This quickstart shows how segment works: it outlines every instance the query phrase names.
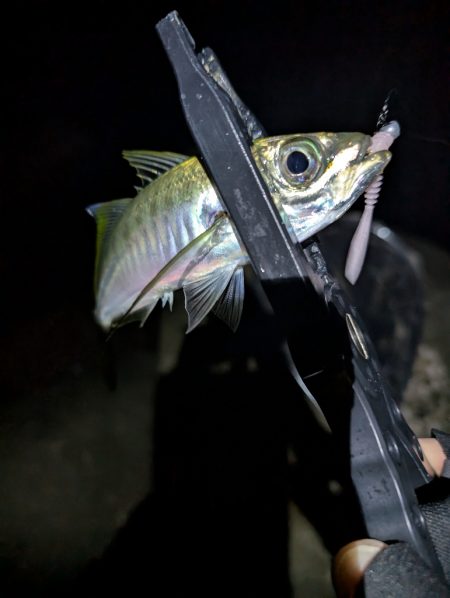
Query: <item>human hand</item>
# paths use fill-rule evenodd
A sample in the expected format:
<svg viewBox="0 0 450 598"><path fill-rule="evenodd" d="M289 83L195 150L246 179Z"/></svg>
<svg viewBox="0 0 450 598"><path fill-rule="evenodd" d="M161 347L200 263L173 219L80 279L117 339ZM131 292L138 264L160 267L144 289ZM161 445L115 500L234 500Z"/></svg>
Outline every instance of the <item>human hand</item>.
<svg viewBox="0 0 450 598"><path fill-rule="evenodd" d="M343 547L337 554L334 560L333 567L333 579L336 591L339 598L352 598L356 593L360 585L366 570L372 562L388 545L378 540L370 539L362 539L350 543ZM424 456L424 465L430 475L436 476L440 476L444 469L446 459L446 455L442 446L436 438L424 438L419 440Z"/></svg>

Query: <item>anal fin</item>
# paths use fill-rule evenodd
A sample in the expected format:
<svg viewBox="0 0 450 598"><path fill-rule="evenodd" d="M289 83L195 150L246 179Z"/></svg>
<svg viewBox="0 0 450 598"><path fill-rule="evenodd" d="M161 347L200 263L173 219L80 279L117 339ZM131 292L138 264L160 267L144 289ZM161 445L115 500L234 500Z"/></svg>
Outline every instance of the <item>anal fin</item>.
<svg viewBox="0 0 450 598"><path fill-rule="evenodd" d="M117 322L113 323L112 330L114 330L132 322L140 322L139 327L143 327L146 321L153 310L157 304L158 298L154 299L142 307L126 314L118 319Z"/></svg>
<svg viewBox="0 0 450 598"><path fill-rule="evenodd" d="M164 308L166 304L168 304L170 309L170 311L172 311L173 305L174 296L173 295L173 291L165 291L161 298L162 307Z"/></svg>

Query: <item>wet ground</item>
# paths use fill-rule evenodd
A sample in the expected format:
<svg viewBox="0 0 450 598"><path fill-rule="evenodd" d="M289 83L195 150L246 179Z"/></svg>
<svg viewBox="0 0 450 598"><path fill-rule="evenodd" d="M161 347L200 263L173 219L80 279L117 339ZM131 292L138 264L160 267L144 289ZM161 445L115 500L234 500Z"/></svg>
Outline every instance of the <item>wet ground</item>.
<svg viewBox="0 0 450 598"><path fill-rule="evenodd" d="M4 345L4 381L9 399L2 404L0 416L0 558L2 595L11 596L25 590L30 595L66 590L92 560L100 557L133 511L152 491L154 482L155 406L171 439L183 436L188 454L197 455L213 450L219 451L216 460L205 460L209 469L227 462L209 435L194 439L182 427L190 422L194 431L201 403L181 394L173 404L185 404L184 410L174 429L167 425L167 414L155 402L155 390L158 377L173 372L183 337L184 314L182 301L177 301L174 314L164 313L158 328L158 315L147 324L155 332L143 331L130 327L122 330L106 348L89 314L72 305L63 306L60 312L35 323L33 329L19 329L10 345ZM422 241L409 241L424 279L425 297L424 331L404 400L404 413L417 433L427 435L431 426L450 430L450 351L448 340L450 333L450 260L447 254ZM319 535L291 501L288 508L289 576L293 596L333 596L329 571L330 557ZM242 493L252 486L245 476L264 479L264 472L250 464L260 458L245 443L245 428L230 429L232 420L223 406L227 428L221 430L219 418L211 425L216 444L234 434L227 448L241 446L249 462L236 474ZM247 496L245 504L255 530L265 530L270 513L263 517L258 493ZM265 414L258 419L258 432L253 438L262 438L271 424L270 402L263 402L260 408ZM259 401L240 408L236 398L230 397L230 403L244 422L252 420ZM224 516L216 509L217 520L209 523L209 534L226 533L219 519ZM225 470L220 479L233 484L233 472ZM168 473L155 475L157 480L166 475L179 475L179 463ZM170 445L159 440L156 444L170 454ZM227 371L227 362L218 362L215 367ZM250 546L249 533L243 532L243 542ZM260 520L252 520L251 502ZM246 361L246 369L251 372L255 363ZM189 445L192 441L200 443L193 452ZM262 531L254 531L259 540L264 542ZM179 455L181 449L174 444L173 455ZM257 576L259 566L249 558ZM214 491L222 495L225 491L219 485ZM270 567L270 559L265 559L264 568ZM180 514L173 513L174 521L179 521ZM280 423L276 413L272 425ZM305 492L313 493L315 489L306 487ZM210 595L220 595L213 587ZM187 456L185 465L193 466ZM282 534L276 541L283 544Z"/></svg>

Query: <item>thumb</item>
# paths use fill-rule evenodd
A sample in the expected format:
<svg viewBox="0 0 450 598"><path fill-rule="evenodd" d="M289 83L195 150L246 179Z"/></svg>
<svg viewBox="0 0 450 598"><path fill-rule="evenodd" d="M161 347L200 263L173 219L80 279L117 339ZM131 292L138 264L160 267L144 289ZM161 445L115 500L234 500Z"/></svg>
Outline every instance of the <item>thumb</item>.
<svg viewBox="0 0 450 598"><path fill-rule="evenodd" d="M363 578L364 572L371 562L387 545L380 541L369 539L365 539L352 542L343 547L337 554L334 559L333 566L333 580L336 591L339 598L351 598L354 596L359 584Z"/></svg>

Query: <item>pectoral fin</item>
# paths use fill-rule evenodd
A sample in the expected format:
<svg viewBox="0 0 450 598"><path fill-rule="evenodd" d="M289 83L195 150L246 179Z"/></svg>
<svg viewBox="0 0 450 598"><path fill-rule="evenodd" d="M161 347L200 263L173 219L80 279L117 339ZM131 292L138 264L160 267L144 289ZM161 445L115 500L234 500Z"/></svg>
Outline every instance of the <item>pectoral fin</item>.
<svg viewBox="0 0 450 598"><path fill-rule="evenodd" d="M186 310L188 314L188 326L187 333L193 330L216 305L227 288L233 276L235 266L222 268L197 277L184 286Z"/></svg>
<svg viewBox="0 0 450 598"><path fill-rule="evenodd" d="M238 267L235 270L226 288L221 297L212 310L214 314L225 322L231 329L234 333L236 331L240 321L242 313L244 297L244 274L243 267Z"/></svg>

